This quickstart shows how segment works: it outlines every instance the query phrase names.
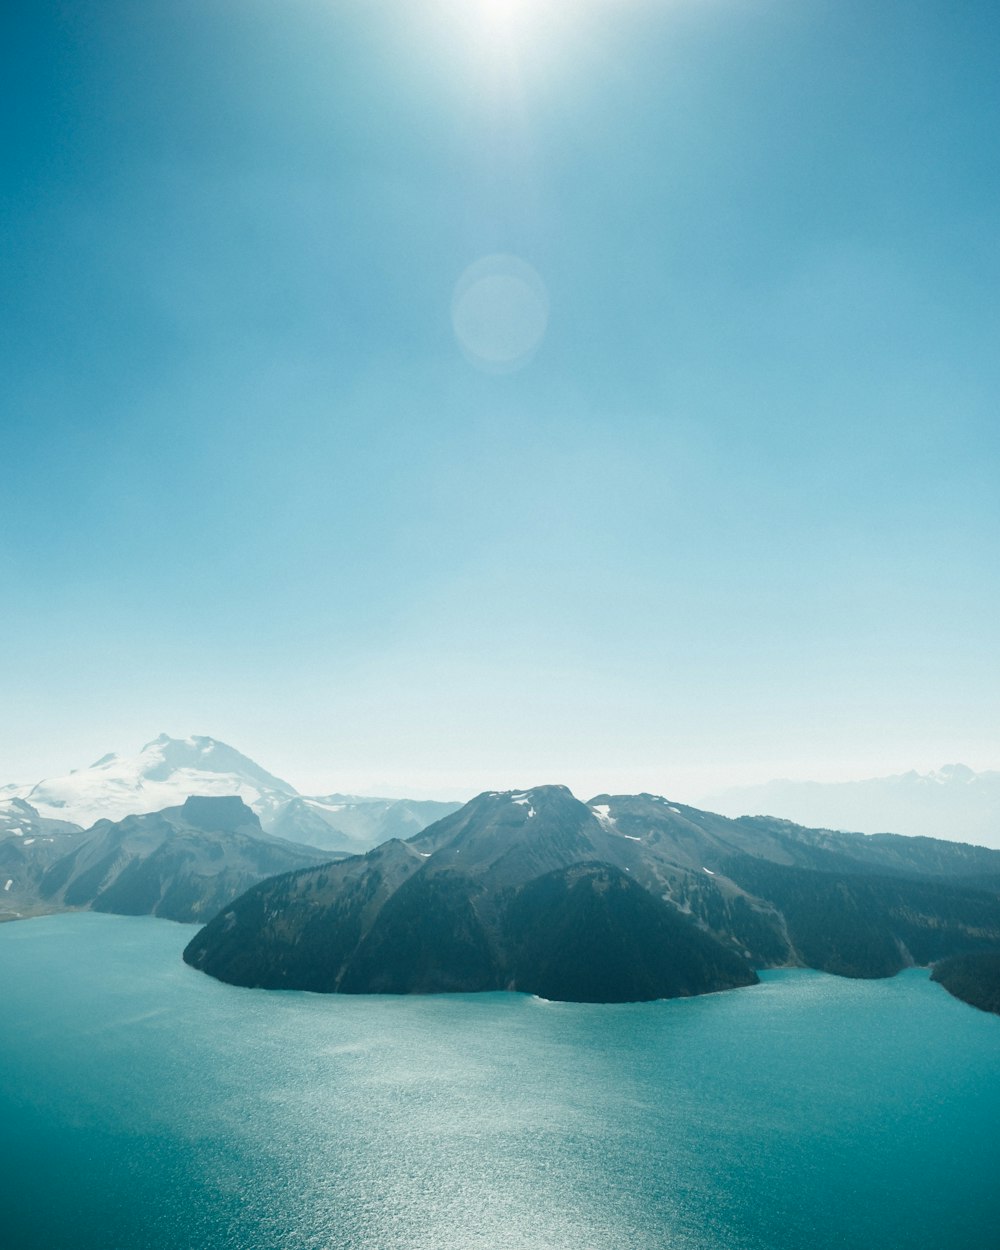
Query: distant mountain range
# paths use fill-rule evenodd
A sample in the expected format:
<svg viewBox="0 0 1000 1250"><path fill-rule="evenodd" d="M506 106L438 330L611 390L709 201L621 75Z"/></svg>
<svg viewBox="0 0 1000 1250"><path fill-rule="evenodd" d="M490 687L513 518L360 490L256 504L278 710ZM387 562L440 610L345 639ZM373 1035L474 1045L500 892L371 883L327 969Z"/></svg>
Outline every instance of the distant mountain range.
<svg viewBox="0 0 1000 1250"><path fill-rule="evenodd" d="M776 780L760 785L726 789L706 795L702 801L713 809L731 816L750 814L776 814L807 826L875 833L883 831L964 841L1000 848L1000 771L976 772L960 763L926 774L911 771L903 774L840 783Z"/></svg>
<svg viewBox="0 0 1000 1250"><path fill-rule="evenodd" d="M847 976L889 976L908 964L926 964L956 953L1000 947L1000 851L936 840L815 830L772 818L729 819L654 796L601 796L582 804L563 786L544 786L523 792L487 792L407 841L389 841L368 854L263 881L224 910L189 943L184 959L214 976L240 985L354 993L525 990L553 999L616 1001L694 994L753 983L758 966L799 964Z"/></svg>
<svg viewBox="0 0 1000 1250"><path fill-rule="evenodd" d="M184 952L187 961L219 978L244 985L352 992L520 989L557 999L616 1001L688 995L754 983L757 968L796 963L847 976L888 976L905 966L1000 949L1000 850L922 836L832 831L830 818L811 828L769 815L729 818L652 795L602 795L582 804L563 786L486 793L464 805L341 795L305 796L228 745L204 736L180 740L161 735L134 757L105 756L90 768L28 786L0 788L0 920L78 908L209 922ZM932 806L937 796L974 795L981 814L988 812L996 777L954 766L928 778L913 774L855 785ZM953 965L967 981L980 963ZM950 798L938 800L940 810L956 810ZM770 806L743 799L732 806Z"/></svg>
<svg viewBox="0 0 1000 1250"><path fill-rule="evenodd" d="M179 739L162 734L133 756L107 755L89 767L32 784L0 786L0 835L6 816L18 816L10 805L14 798L28 803L39 818L67 822L84 829L100 819L117 820L182 804L191 795L239 795L257 814L264 830L289 840L349 854L367 850L392 837L408 838L461 806L455 802L368 797L337 793L307 797L229 745L205 735ZM805 826L871 833L887 831L975 843L1000 848L1000 771L978 773L957 763L928 774L914 772L859 781L832 783L775 780L762 785L719 790L701 799L704 807L728 816L770 814Z"/></svg>
<svg viewBox="0 0 1000 1250"><path fill-rule="evenodd" d="M131 758L109 753L88 768L30 785L10 785L0 788L0 837L5 824L18 826L27 809L14 803L28 804L38 819L67 822L81 829L101 820L121 821L126 816L147 814L183 804L189 796L238 796L257 813L264 831L287 840L334 851L355 852L368 849L390 837L408 837L460 806L456 803L360 797L348 795L302 796L290 785L227 744L203 735L178 740L162 734Z"/></svg>

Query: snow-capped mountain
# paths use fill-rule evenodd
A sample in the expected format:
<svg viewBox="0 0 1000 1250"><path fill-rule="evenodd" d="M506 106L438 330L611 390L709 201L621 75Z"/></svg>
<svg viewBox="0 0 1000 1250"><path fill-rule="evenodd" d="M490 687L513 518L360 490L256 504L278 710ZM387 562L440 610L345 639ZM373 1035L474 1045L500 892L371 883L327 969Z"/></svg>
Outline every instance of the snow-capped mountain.
<svg viewBox="0 0 1000 1250"><path fill-rule="evenodd" d="M930 773L911 772L842 783L778 780L761 785L728 789L702 798L705 805L726 815L763 814L777 815L807 826L875 833L885 831L977 843L1000 848L1000 771L976 772L963 764L952 764Z"/></svg>
<svg viewBox="0 0 1000 1250"><path fill-rule="evenodd" d="M288 840L337 851L364 851L393 836L409 837L457 808L460 804L369 798L337 794L317 797L301 796L292 785L273 775L234 748L207 735L178 739L162 734L132 756L107 754L88 768L26 786L0 787L0 811L16 799L27 802L42 819L64 821L87 829L100 819L119 821L130 815L142 815L181 805L191 796L238 796L256 813L264 830Z"/></svg>
<svg viewBox="0 0 1000 1250"><path fill-rule="evenodd" d="M265 771L240 752L212 738L199 736L176 740L163 733L130 758L109 753L89 767L61 777L44 780L22 791L22 796L44 818L67 820L87 828L100 819L118 821L129 815L146 814L182 804L191 795L219 796L238 795L262 817L297 793L292 786Z"/></svg>

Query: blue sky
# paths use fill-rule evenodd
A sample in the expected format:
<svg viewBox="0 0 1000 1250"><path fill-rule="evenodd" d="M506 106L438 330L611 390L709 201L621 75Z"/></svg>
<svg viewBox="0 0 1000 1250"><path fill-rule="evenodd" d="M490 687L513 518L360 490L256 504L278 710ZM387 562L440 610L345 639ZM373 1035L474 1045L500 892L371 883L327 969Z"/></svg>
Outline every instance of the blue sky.
<svg viewBox="0 0 1000 1250"><path fill-rule="evenodd" d="M759 0L453 0L210 0L78 3L10 0L2 20L3 167L0 558L6 605L0 621L0 780L36 780L166 732L215 734L303 788L462 795L486 788L563 780L581 793L645 789L679 796L779 775L844 778L955 761L1000 768L1000 566L998 20L992 3ZM455 341L452 296L467 267L493 254L512 255L536 271L549 305L545 336L519 369L482 370Z"/></svg>

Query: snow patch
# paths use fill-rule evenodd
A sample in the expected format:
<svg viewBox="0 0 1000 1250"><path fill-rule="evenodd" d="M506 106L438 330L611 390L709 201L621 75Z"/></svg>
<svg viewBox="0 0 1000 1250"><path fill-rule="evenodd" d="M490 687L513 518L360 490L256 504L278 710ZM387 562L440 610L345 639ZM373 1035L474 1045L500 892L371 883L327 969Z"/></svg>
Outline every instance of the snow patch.
<svg viewBox="0 0 1000 1250"><path fill-rule="evenodd" d="M713 871L703 866L703 872L711 876L717 875Z"/></svg>
<svg viewBox="0 0 1000 1250"><path fill-rule="evenodd" d="M8 879L4 887L5 892L10 891L13 884L13 879Z"/></svg>

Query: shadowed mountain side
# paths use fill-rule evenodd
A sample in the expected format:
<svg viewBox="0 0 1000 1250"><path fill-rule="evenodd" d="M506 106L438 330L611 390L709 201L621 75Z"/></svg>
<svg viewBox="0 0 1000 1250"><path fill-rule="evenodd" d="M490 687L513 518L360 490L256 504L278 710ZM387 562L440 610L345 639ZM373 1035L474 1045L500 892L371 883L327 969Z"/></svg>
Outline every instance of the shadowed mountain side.
<svg viewBox="0 0 1000 1250"><path fill-rule="evenodd" d="M557 998L616 1000L698 992L751 982L750 966L803 964L850 976L881 976L979 944L1000 942L1000 898L990 886L1000 865L1000 853L955 844L923 843L804 829L776 819L731 820L651 796L600 796L585 805L560 785L484 794L406 842L391 842L364 856L262 883L196 936L185 953L187 961L220 978L247 985L353 992L422 992L518 988Z"/></svg>
<svg viewBox="0 0 1000 1250"><path fill-rule="evenodd" d="M0 801L0 921L19 919L51 909L40 899L39 888L45 872L82 842L86 836L83 830L74 823L42 817L26 800L14 797Z"/></svg>
<svg viewBox="0 0 1000 1250"><path fill-rule="evenodd" d="M888 977L913 964L924 966L959 951L994 946L1000 941L1000 898L993 892L937 880L811 871L742 856L726 864L726 872L743 890L772 904L783 919L790 946L801 964L838 975L856 977Z"/></svg>
<svg viewBox="0 0 1000 1250"><path fill-rule="evenodd" d="M511 949L511 988L533 992L544 998L596 1002L639 1001L692 995L757 983L757 977L744 961L682 915L610 865L579 865L550 873L525 885L511 899L506 916L506 936Z"/></svg>
<svg viewBox="0 0 1000 1250"><path fill-rule="evenodd" d="M936 965L932 973L932 980L938 982L955 997L978 1009L1000 1015L1000 951L964 953L947 959Z"/></svg>
<svg viewBox="0 0 1000 1250"><path fill-rule="evenodd" d="M482 882L456 870L415 873L389 898L343 970L336 987L344 993L420 993L488 991L508 988L510 977L501 939L499 902Z"/></svg>
<svg viewBox="0 0 1000 1250"><path fill-rule="evenodd" d="M286 873L263 882L248 891L196 935L183 954L186 961L234 984L331 992L336 990L344 967L387 900L425 861L405 843L393 840L366 854L306 871Z"/></svg>
<svg viewBox="0 0 1000 1250"><path fill-rule="evenodd" d="M885 833L869 834L805 828L790 821L767 816L761 817L741 817L734 823L748 830L773 837L797 848L792 861L802 864L803 849L808 846L812 852L811 867L856 870L861 866L887 874L988 882L993 886L1000 880L1000 851L984 846L927 837Z"/></svg>
<svg viewBox="0 0 1000 1250"><path fill-rule="evenodd" d="M481 879L447 868L431 873L407 845L395 842L350 862L261 884L220 915L190 942L184 960L219 978L236 984L360 993L420 993L519 990L571 1001L631 1001L705 992L753 983L757 978L744 961L610 864L581 864L554 870L522 885L493 889Z"/></svg>
<svg viewBox="0 0 1000 1250"><path fill-rule="evenodd" d="M273 874L322 862L328 855L312 848L294 845L264 833L254 812L237 797L194 797L181 806L142 816L131 816L119 822L101 821L76 839L74 848L47 866L38 883L38 897L47 909L82 908L131 915L149 914L184 922L207 919L255 883Z"/></svg>

